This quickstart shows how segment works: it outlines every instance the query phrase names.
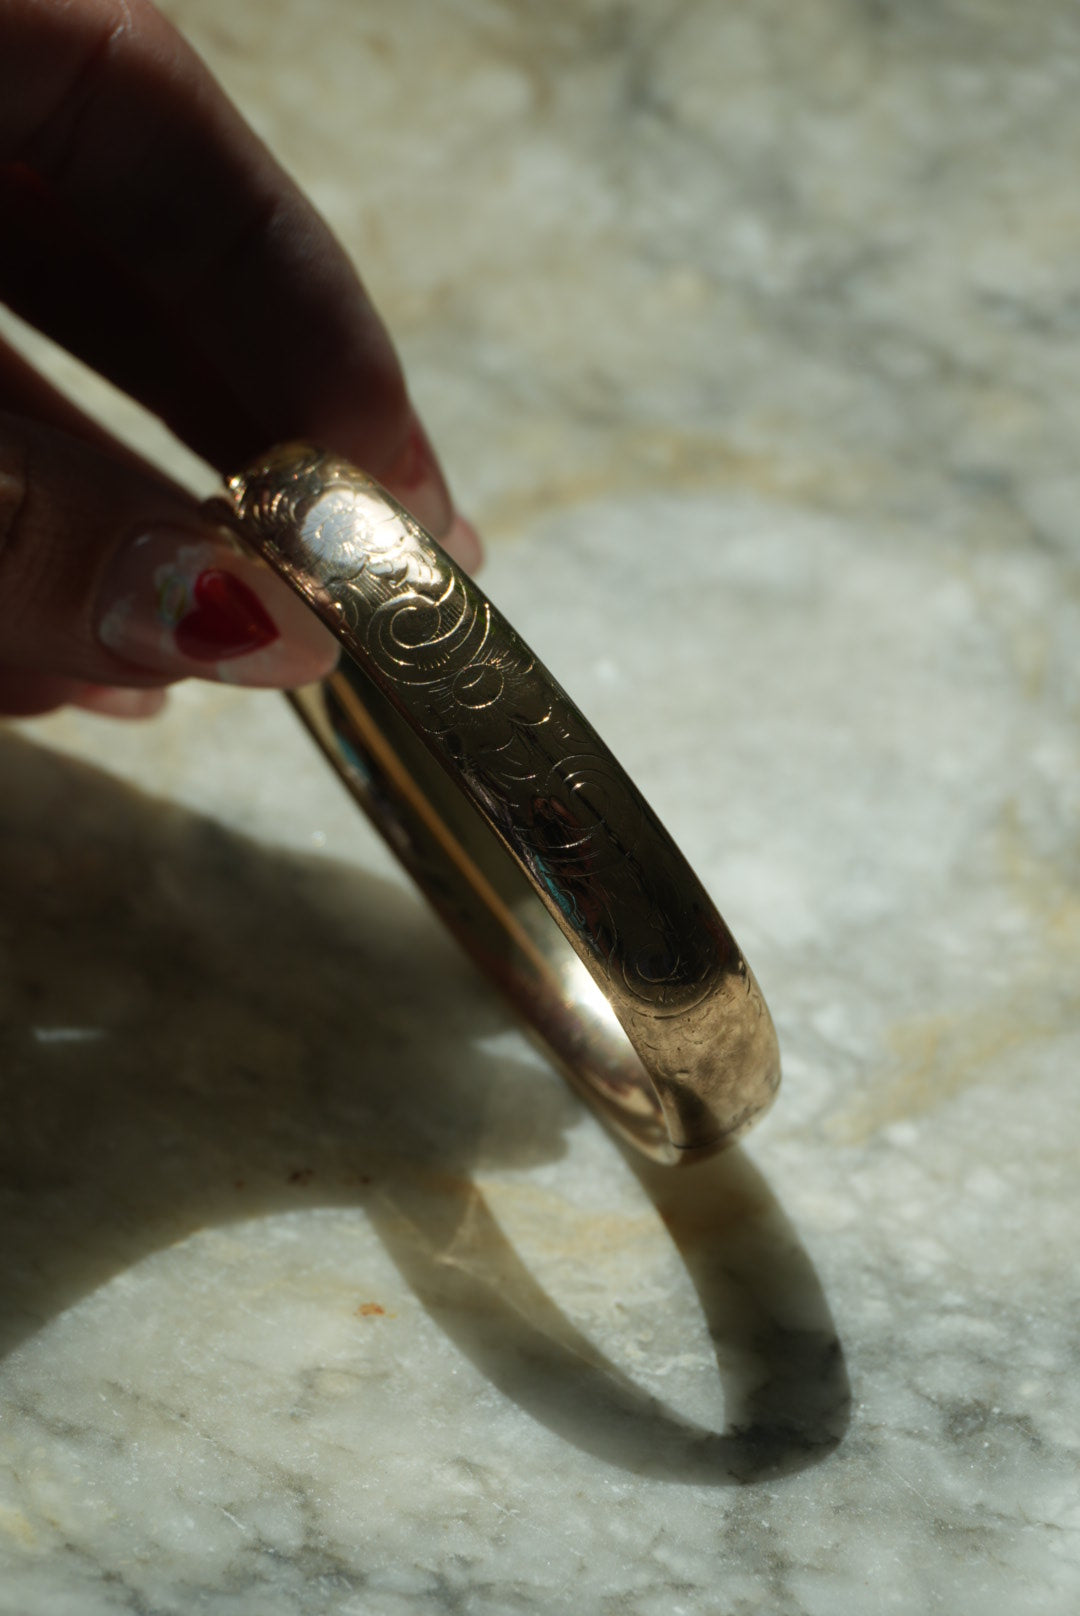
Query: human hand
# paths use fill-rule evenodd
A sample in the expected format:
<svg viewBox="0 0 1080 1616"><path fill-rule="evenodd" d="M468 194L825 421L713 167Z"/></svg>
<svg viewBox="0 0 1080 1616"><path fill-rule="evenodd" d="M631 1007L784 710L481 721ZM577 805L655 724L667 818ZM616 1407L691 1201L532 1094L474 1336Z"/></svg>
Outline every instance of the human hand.
<svg viewBox="0 0 1080 1616"><path fill-rule="evenodd" d="M475 531L457 515L436 459L413 408L393 346L340 245L176 31L147 0L0 0L0 300L158 414L179 438L221 471L234 469L275 441L306 437L341 452L382 481L463 565L474 568L481 555ZM165 685L188 674L249 685L290 686L321 677L336 661L336 642L280 581L206 520L194 499L89 419L0 340L0 714L36 714L68 702L121 716L147 716L161 707Z"/></svg>

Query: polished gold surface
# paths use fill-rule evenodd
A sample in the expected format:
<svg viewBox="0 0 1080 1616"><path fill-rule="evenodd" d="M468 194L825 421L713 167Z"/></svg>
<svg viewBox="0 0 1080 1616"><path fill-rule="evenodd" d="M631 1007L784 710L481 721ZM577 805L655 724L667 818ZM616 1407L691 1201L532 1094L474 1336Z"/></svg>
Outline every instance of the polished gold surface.
<svg viewBox="0 0 1080 1616"><path fill-rule="evenodd" d="M621 1133L654 1159L675 1163L709 1153L740 1135L770 1103L780 1079L774 1027L756 980L712 902L647 803L571 700L475 584L380 486L347 462L305 444L277 448L229 482L234 516L257 551L302 594L340 639L346 653L332 678L294 694L294 703L335 768L459 940L514 1004L568 1077Z"/></svg>

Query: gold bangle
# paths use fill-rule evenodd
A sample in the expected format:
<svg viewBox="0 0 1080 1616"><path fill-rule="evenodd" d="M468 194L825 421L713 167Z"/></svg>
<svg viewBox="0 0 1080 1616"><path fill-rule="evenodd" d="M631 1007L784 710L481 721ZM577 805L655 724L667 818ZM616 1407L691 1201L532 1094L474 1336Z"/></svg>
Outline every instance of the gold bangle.
<svg viewBox="0 0 1080 1616"><path fill-rule="evenodd" d="M290 697L329 760L451 930L540 1038L564 1074L624 1137L657 1161L681 1163L712 1152L740 1135L770 1104L780 1079L774 1026L756 981L720 915L649 806L571 700L475 584L389 494L350 463L309 445L276 447L229 482L232 516L249 543L305 599L338 638L345 652L334 675Z"/></svg>

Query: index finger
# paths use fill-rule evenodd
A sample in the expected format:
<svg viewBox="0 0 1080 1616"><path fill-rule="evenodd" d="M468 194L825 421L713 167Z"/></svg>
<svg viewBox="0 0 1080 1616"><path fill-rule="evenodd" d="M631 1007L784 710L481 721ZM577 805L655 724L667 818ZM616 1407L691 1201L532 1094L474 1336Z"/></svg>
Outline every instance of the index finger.
<svg viewBox="0 0 1080 1616"><path fill-rule="evenodd" d="M183 436L204 456L223 468L279 439L305 435L340 449L409 499L406 484L422 485L420 519L443 531L453 515L445 485L412 408L392 345L345 252L319 215L237 112L197 56L148 0L4 0L0 5L0 161L25 165L42 177L50 193L155 311L162 329L199 360L197 372L237 402L237 432L226 441L192 442L191 409L177 409ZM139 354L146 378L125 374L124 385L154 404L170 424L168 403L162 406L161 353ZM21 242L9 240L5 249L17 271Z"/></svg>

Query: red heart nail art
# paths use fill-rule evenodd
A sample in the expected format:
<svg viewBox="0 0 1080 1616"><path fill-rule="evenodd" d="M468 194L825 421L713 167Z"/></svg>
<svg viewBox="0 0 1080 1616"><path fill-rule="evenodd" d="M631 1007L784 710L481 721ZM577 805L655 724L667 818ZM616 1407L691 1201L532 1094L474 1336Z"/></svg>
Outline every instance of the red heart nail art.
<svg viewBox="0 0 1080 1616"><path fill-rule="evenodd" d="M193 588L194 605L177 624L174 631L177 648L187 657L198 662L217 662L249 654L268 645L279 638L279 631L257 597L240 579L225 571L213 569L199 573Z"/></svg>

